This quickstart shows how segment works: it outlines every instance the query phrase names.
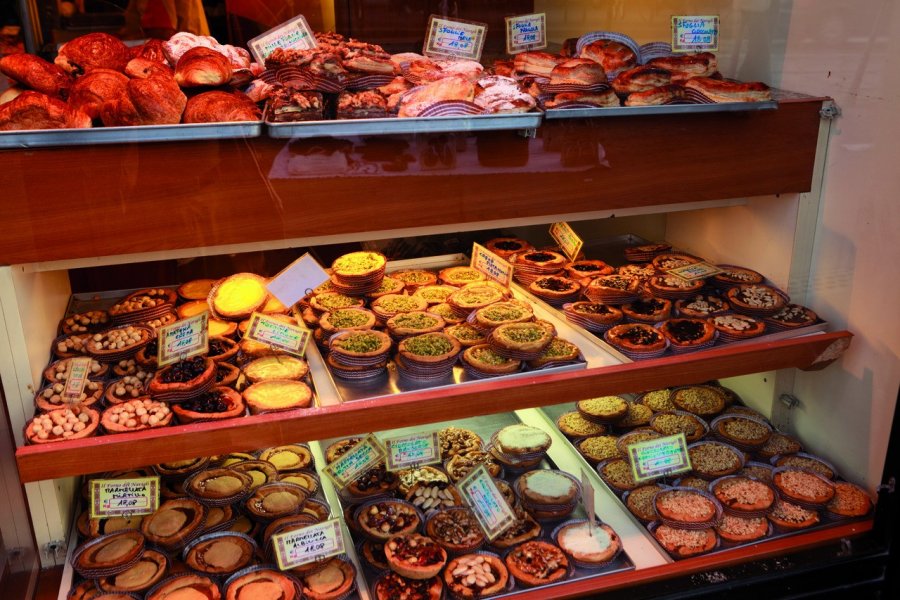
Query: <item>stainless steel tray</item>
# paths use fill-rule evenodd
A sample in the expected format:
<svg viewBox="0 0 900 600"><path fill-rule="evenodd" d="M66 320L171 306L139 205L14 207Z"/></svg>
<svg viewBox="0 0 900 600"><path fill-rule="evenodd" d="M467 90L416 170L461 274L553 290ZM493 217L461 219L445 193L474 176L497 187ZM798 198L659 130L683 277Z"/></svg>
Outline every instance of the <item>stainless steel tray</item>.
<svg viewBox="0 0 900 600"><path fill-rule="evenodd" d="M728 112L743 112L769 110L774 110L778 108L778 101L773 100L761 102L740 102L705 104L675 104L652 106L629 106L600 108L545 109L545 118L549 120L561 119L611 117L675 114L698 114Z"/></svg>
<svg viewBox="0 0 900 600"><path fill-rule="evenodd" d="M304 138L358 135L382 135L479 131L532 129L540 126L542 112L487 115L402 118L384 118L312 121L291 123L277 123L266 121L269 136L273 138Z"/></svg>
<svg viewBox="0 0 900 600"><path fill-rule="evenodd" d="M73 146L141 142L139 143L244 138L259 137L262 133L262 120L249 122L238 122L110 127L101 127L86 129L25 130L0 132L0 149L13 149L61 146Z"/></svg>

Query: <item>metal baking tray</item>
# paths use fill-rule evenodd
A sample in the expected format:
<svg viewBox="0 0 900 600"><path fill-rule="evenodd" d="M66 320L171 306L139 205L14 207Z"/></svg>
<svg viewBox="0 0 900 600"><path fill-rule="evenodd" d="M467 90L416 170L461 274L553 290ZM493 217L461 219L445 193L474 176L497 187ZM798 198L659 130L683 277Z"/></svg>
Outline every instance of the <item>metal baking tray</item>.
<svg viewBox="0 0 900 600"><path fill-rule="evenodd" d="M731 112L744 112L770 110L778 109L778 102L774 100L759 102L737 102L706 104L672 104L653 106L634 106L561 109L545 109L545 118L549 120L580 118L615 117L650 115L689 114L697 114Z"/></svg>
<svg viewBox="0 0 900 600"><path fill-rule="evenodd" d="M304 138L359 135L382 135L507 130L517 130L534 129L540 125L543 113L538 112L484 115L400 118L381 118L313 121L286 123L277 123L266 121L269 136L273 138Z"/></svg>
<svg viewBox="0 0 900 600"><path fill-rule="evenodd" d="M102 144L159 142L248 138L259 137L262 133L262 120L258 121L136 126L104 127L81 129L24 130L0 132L0 149L16 149L61 146L76 146Z"/></svg>
<svg viewBox="0 0 900 600"><path fill-rule="evenodd" d="M461 419L427 425L420 425L379 432L376 436L381 439L426 431L436 431L445 427L452 426L472 430L488 444L493 433L506 426L522 423L515 413L497 413L495 414ZM533 588L516 587L509 591L490 596L493 598L502 598L513 597L522 591L535 589L546 590L548 597L552 597L552 588L576 581L632 570L636 567L624 549L609 566L598 569L587 569L575 567L571 576L561 581ZM583 506L580 502L576 509L570 516L558 521L542 521L542 538L548 538L555 525L571 519L587 519ZM371 583L378 574L364 563L363 571ZM553 469L558 468L548 457L536 468ZM512 484L520 473L504 473L504 480ZM319 441L323 448L341 438ZM486 546L484 550L493 551ZM323 484L328 477L323 477ZM332 485L329 480L326 485Z"/></svg>

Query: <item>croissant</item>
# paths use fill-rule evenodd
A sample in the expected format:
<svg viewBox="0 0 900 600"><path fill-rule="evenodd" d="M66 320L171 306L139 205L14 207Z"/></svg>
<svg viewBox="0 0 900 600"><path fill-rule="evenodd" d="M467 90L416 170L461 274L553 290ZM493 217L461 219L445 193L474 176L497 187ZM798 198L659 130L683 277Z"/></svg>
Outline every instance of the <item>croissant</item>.
<svg viewBox="0 0 900 600"><path fill-rule="evenodd" d="M0 106L0 131L41 129L80 128L88 128L92 126L91 118L83 112L70 108L66 103L60 100L35 91L24 91L14 99Z"/></svg>
<svg viewBox="0 0 900 600"><path fill-rule="evenodd" d="M175 79L178 84L183 87L216 86L227 84L232 79L232 66L228 58L219 52L203 47L196 47L185 52L177 62L175 72Z"/></svg>
<svg viewBox="0 0 900 600"><path fill-rule="evenodd" d="M69 94L68 103L71 108L82 111L93 119L99 119L101 108L104 103L117 97L123 93L129 81L128 77L119 72L108 69L94 69L87 74L77 79Z"/></svg>
<svg viewBox="0 0 900 600"><path fill-rule="evenodd" d="M55 97L65 97L71 85L72 81L68 74L58 66L37 56L26 54L14 54L0 58L0 72L14 80L31 89Z"/></svg>
<svg viewBox="0 0 900 600"><path fill-rule="evenodd" d="M209 91L197 95L188 100L183 115L183 123L201 123L251 121L258 121L261 117L261 112L255 103L246 95L238 91L232 93L220 91Z"/></svg>
<svg viewBox="0 0 900 600"><path fill-rule="evenodd" d="M152 76L145 79L131 79L118 97L105 103L101 108L100 117L105 126L115 126L175 124L180 123L187 99L172 77Z"/></svg>
<svg viewBox="0 0 900 600"><path fill-rule="evenodd" d="M162 40L155 39L151 39L142 44L131 49L130 58L133 59L138 58L147 59L164 65L168 65L168 61L165 54Z"/></svg>
<svg viewBox="0 0 900 600"><path fill-rule="evenodd" d="M151 59L140 57L135 57L126 64L125 70L125 74L133 78L146 78L156 75L172 78L174 74L172 70L167 64L158 62Z"/></svg>
<svg viewBox="0 0 900 600"><path fill-rule="evenodd" d="M54 62L65 71L73 75L82 75L93 69L102 68L123 71L132 54L126 45L117 38L105 33L90 33L67 42L60 49Z"/></svg>

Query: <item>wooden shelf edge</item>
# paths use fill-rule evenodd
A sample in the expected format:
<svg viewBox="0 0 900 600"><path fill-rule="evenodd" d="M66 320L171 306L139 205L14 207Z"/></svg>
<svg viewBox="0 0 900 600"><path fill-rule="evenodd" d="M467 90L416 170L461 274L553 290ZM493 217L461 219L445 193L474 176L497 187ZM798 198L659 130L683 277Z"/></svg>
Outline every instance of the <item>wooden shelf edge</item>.
<svg viewBox="0 0 900 600"><path fill-rule="evenodd" d="M21 481L30 482L82 474L132 468L136 465L152 464L297 442L328 438L554 404L602 395L634 392L662 387L697 383L709 380L783 368L808 368L834 361L849 344L852 334L845 330L782 340L725 346L698 353L564 373L541 374L513 380L491 380L434 390L425 390L374 400L358 400L335 406L241 418L228 421L176 426L127 434L104 436L17 449L16 457Z"/></svg>

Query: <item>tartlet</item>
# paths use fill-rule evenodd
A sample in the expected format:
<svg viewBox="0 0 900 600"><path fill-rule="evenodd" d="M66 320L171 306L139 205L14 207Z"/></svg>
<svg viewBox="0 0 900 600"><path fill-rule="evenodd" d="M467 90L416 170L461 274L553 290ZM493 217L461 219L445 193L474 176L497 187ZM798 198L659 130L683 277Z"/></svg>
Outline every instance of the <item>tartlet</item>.
<svg viewBox="0 0 900 600"><path fill-rule="evenodd" d="M209 304L217 317L227 320L237 321L248 318L253 312L261 309L267 303L269 293L266 287L267 279L251 273L238 273L222 279L209 294Z"/></svg>
<svg viewBox="0 0 900 600"><path fill-rule="evenodd" d="M626 416L628 412L628 402L623 398L619 396L604 396L577 402L576 408L581 415L588 421L598 423L614 423L620 420Z"/></svg>
<svg viewBox="0 0 900 600"><path fill-rule="evenodd" d="M660 491L655 497L654 506L657 513L661 518L671 522L688 525L694 525L713 522L717 519L717 507L715 502L696 490L685 488L677 488Z"/></svg>
<svg viewBox="0 0 900 600"><path fill-rule="evenodd" d="M672 392L671 400L678 410L688 412L706 418L713 416L725 409L725 395L720 388L709 386L688 386L676 389Z"/></svg>
<svg viewBox="0 0 900 600"><path fill-rule="evenodd" d="M304 382L290 379L272 379L253 384L246 388L242 394L251 414L292 410L302 408L307 408L311 406L313 396L311 388Z"/></svg>
<svg viewBox="0 0 900 600"><path fill-rule="evenodd" d="M417 530L421 524L421 520L416 510L411 504L397 500L384 500L365 505L357 511L355 518L356 524L363 533L369 538L382 541L386 541L396 535L408 534Z"/></svg>
<svg viewBox="0 0 900 600"><path fill-rule="evenodd" d="M723 506L733 512L744 513L766 512L774 503L776 498L773 490L766 483L742 476L723 478L712 485L710 491Z"/></svg>
<svg viewBox="0 0 900 600"><path fill-rule="evenodd" d="M718 287L731 287L735 285L748 284L758 284L762 282L764 278L762 274L748 268L731 265L723 265L716 265L722 271L712 276L711 282Z"/></svg>
<svg viewBox="0 0 900 600"><path fill-rule="evenodd" d="M492 252L505 259L517 253L526 252L533 250L532 244L525 240L519 238L509 237L501 237L491 239L485 243L485 247Z"/></svg>
<svg viewBox="0 0 900 600"><path fill-rule="evenodd" d="M380 331L368 330L366 331L349 331L336 334L330 341L331 356L339 363L353 365L373 364L378 362L390 349L392 343L390 336Z"/></svg>
<svg viewBox="0 0 900 600"><path fill-rule="evenodd" d="M524 322L532 320L534 316L533 312L530 306L516 301L507 301L503 302L497 302L483 308L479 309L474 312L474 325L481 329L492 329L501 325L512 323Z"/></svg>
<svg viewBox="0 0 900 600"><path fill-rule="evenodd" d="M722 539L729 542L738 543L753 541L764 537L768 535L769 523L765 517L743 517L726 514L716 528L717 532Z"/></svg>
<svg viewBox="0 0 900 600"><path fill-rule="evenodd" d="M457 324L448 326L444 328L443 332L457 340L463 348L468 348L473 346L486 344L487 340L486 334L479 329L467 323L459 323Z"/></svg>
<svg viewBox="0 0 900 600"><path fill-rule="evenodd" d="M429 285L419 287L413 292L413 296L421 297L430 305L444 303L451 294L458 291L458 287L450 285Z"/></svg>
<svg viewBox="0 0 900 600"><path fill-rule="evenodd" d="M210 389L215 382L216 370L216 364L212 359L201 356L195 356L164 367L156 372L148 384L147 389L151 397L162 400L171 401L183 400L198 396Z"/></svg>
<svg viewBox="0 0 900 600"><path fill-rule="evenodd" d="M192 496L201 500L216 503L228 503L243 496L249 492L253 481L250 475L236 471L230 468L216 468L202 471L190 478L185 484L185 491Z"/></svg>
<svg viewBox="0 0 900 600"><path fill-rule="evenodd" d="M594 435L586 438L577 442L575 446L579 453L590 463L594 465L602 461L622 456L617 446L617 440L616 436L608 435Z"/></svg>
<svg viewBox="0 0 900 600"><path fill-rule="evenodd" d="M639 402L649 407L654 412L660 412L677 410L674 404L671 400L671 389L661 389L647 392L641 395Z"/></svg>
<svg viewBox="0 0 900 600"><path fill-rule="evenodd" d="M763 447L772 435L772 428L764 422L755 418L737 414L726 414L716 419L711 425L712 431L719 437L744 450L754 450Z"/></svg>
<svg viewBox="0 0 900 600"><path fill-rule="evenodd" d="M583 285L589 284L590 279L600 276L609 275L615 273L615 268L600 260L578 260L565 265L565 271L569 278L579 281Z"/></svg>
<svg viewBox="0 0 900 600"><path fill-rule="evenodd" d="M711 294L698 294L690 298L681 299L676 301L674 306L676 311L679 316L691 318L701 318L703 319L723 313L729 310L730 306L721 297Z"/></svg>
<svg viewBox="0 0 900 600"><path fill-rule="evenodd" d="M141 532L136 530L126 530L95 538L80 545L76 550L72 558L72 565L84 578L93 578L124 570L144 552L145 544L145 539Z"/></svg>
<svg viewBox="0 0 900 600"><path fill-rule="evenodd" d="M352 562L336 557L331 559L323 566L319 570L300 576L304 598L312 600L333 600L344 597L354 588L356 572Z"/></svg>
<svg viewBox="0 0 900 600"><path fill-rule="evenodd" d="M296 589L294 580L281 572L271 569L259 568L242 575L238 574L227 582L224 600L255 600L259 598L271 598L275 600L294 600L300 597L300 592Z"/></svg>
<svg viewBox="0 0 900 600"><path fill-rule="evenodd" d="M619 428L629 428L642 427L647 425L654 412L646 405L634 402L628 402L628 410L625 416L614 424Z"/></svg>
<svg viewBox="0 0 900 600"><path fill-rule="evenodd" d="M148 540L157 545L170 550L181 547L202 530L206 517L206 508L196 500L187 497L168 500L162 503L154 513L145 517L141 524L141 531Z"/></svg>
<svg viewBox="0 0 900 600"><path fill-rule="evenodd" d="M594 331L614 325L620 322L623 317L623 313L619 307L607 305L599 302L583 301L579 301L564 306L564 310L567 316L567 319Z"/></svg>
<svg viewBox="0 0 900 600"><path fill-rule="evenodd" d="M796 329L809 326L815 324L818 320L818 315L809 308L795 304L788 304L778 312L767 317L767 321L773 328L788 329Z"/></svg>
<svg viewBox="0 0 900 600"><path fill-rule="evenodd" d="M666 271L696 263L701 261L701 259L690 254L677 253L666 253L658 255L652 259L650 264L659 271Z"/></svg>
<svg viewBox="0 0 900 600"><path fill-rule="evenodd" d="M596 436L605 434L609 430L606 425L589 421L576 411L572 411L563 414L556 420L557 426L564 435L570 439L575 439L588 436Z"/></svg>
<svg viewBox="0 0 900 600"><path fill-rule="evenodd" d="M836 482L834 485L835 492L833 497L828 503L826 507L827 512L833 515L845 518L861 517L867 515L870 511L872 507L872 501L870 496L862 489L858 486L847 482Z"/></svg>
<svg viewBox="0 0 900 600"><path fill-rule="evenodd" d="M785 501L811 505L824 505L831 501L835 494L834 485L824 477L808 471L788 467L777 469L773 474L772 483Z"/></svg>
<svg viewBox="0 0 900 600"><path fill-rule="evenodd" d="M202 395L180 403L172 405L172 410L180 423L185 424L199 421L220 420L244 416L246 407L240 393L228 387L219 386Z"/></svg>
<svg viewBox="0 0 900 600"><path fill-rule="evenodd" d="M284 445L266 449L260 455L260 460L266 461L274 465L279 473L294 471L308 468L312 463L313 459L312 454L308 447L301 445Z"/></svg>
<svg viewBox="0 0 900 600"><path fill-rule="evenodd" d="M409 312L397 314L386 321L386 327L390 335L395 339L401 339L412 336L442 331L446 325L444 319L438 315L424 311L411 311Z"/></svg>
<svg viewBox="0 0 900 600"><path fill-rule="evenodd" d="M437 275L428 271L422 270L407 270L389 273L389 277L402 281L408 290L413 291L419 287L433 285L437 283Z"/></svg>
<svg viewBox="0 0 900 600"><path fill-rule="evenodd" d="M449 426L439 430L438 437L441 455L442 459L446 460L458 454L466 454L473 451L481 451L483 446L483 441L476 433L470 430L453 426Z"/></svg>
<svg viewBox="0 0 900 600"><path fill-rule="evenodd" d="M221 600L222 596L220 592L218 584L209 577L191 573L184 573L172 577L156 586L145 596L145 600L175 600L181 598L188 598L200 600Z"/></svg>
<svg viewBox="0 0 900 600"><path fill-rule="evenodd" d="M452 596L466 600L489 596L506 590L509 580L509 572L504 563L500 558L491 554L467 554L451 560L444 572L444 583Z"/></svg>
<svg viewBox="0 0 900 600"><path fill-rule="evenodd" d="M429 306L427 301L420 297L402 295L400 294L388 294L374 300L371 304L371 309L382 324L398 314L417 311L425 311Z"/></svg>
<svg viewBox="0 0 900 600"><path fill-rule="evenodd" d="M593 279L584 289L584 294L590 301L614 305L621 305L632 301L637 297L641 282L636 276L617 274L601 276Z"/></svg>
<svg viewBox="0 0 900 600"><path fill-rule="evenodd" d="M766 517L774 524L783 528L792 530L808 528L818 523L820 519L817 511L804 508L788 501L777 498L771 510Z"/></svg>
<svg viewBox="0 0 900 600"><path fill-rule="evenodd" d="M453 286L463 286L470 283L483 281L488 278L479 270L468 266L458 266L442 269L439 273L439 279L445 284Z"/></svg>
<svg viewBox="0 0 900 600"><path fill-rule="evenodd" d="M404 598L411 600L441 600L443 593L443 583L440 577L422 580L406 578L397 573L388 572L381 575L374 584L374 595L376 600L393 600Z"/></svg>
<svg viewBox="0 0 900 600"><path fill-rule="evenodd" d="M278 472L275 466L267 461L256 459L247 459L229 464L228 468L239 473L249 475L251 479L250 490L254 491L264 484L271 483L277 480Z"/></svg>
<svg viewBox="0 0 900 600"><path fill-rule="evenodd" d="M32 444L40 444L51 443L73 439L81 439L95 435L100 423L100 414L95 410L85 407L76 406L51 410L46 413L35 416L26 426L24 434L28 442Z"/></svg>
<svg viewBox="0 0 900 600"><path fill-rule="evenodd" d="M465 316L474 311L505 299L505 293L495 287L483 283L479 285L467 286L452 294L447 298L447 302L458 315Z"/></svg>
<svg viewBox="0 0 900 600"><path fill-rule="evenodd" d="M507 374L516 372L521 369L522 361L516 359L503 356L488 344L482 344L469 347L464 350L461 356L463 364L474 370L478 374L487 376Z"/></svg>
<svg viewBox="0 0 900 600"><path fill-rule="evenodd" d="M540 469L523 474L516 481L516 490L524 508L537 519L559 519L568 516L574 509L580 496L580 487L572 477L560 471Z"/></svg>
<svg viewBox="0 0 900 600"><path fill-rule="evenodd" d="M273 379L284 379L301 380L308 374L309 370L308 362L300 358L280 354L256 359L243 366L242 370L245 377L252 383Z"/></svg>
<svg viewBox="0 0 900 600"><path fill-rule="evenodd" d="M651 428L664 435L674 435L678 433L684 433L687 442L691 443L697 441L705 435L707 431L706 425L700 418L693 414L679 411L665 411L654 414L650 421Z"/></svg>
<svg viewBox="0 0 900 600"><path fill-rule="evenodd" d="M219 281L215 279L197 279L186 282L178 287L176 291L179 297L187 301L197 301L201 300L205 302L208 297L211 290Z"/></svg>
<svg viewBox="0 0 900 600"><path fill-rule="evenodd" d="M499 430L493 438L497 449L504 454L514 458L523 459L534 453L543 453L550 447L552 440L548 434L539 428L523 424L518 424L505 427Z"/></svg>
<svg viewBox="0 0 900 600"><path fill-rule="evenodd" d="M723 314L711 318L710 323L720 332L720 336L727 340L740 340L755 337L763 334L766 329L765 323L761 320L746 315L732 314Z"/></svg>
<svg viewBox="0 0 900 600"><path fill-rule="evenodd" d="M165 555L154 550L146 549L135 564L126 570L118 574L105 577L96 581L98 588L107 593L124 592L141 592L150 588L162 579L167 570L169 561Z"/></svg>
<svg viewBox="0 0 900 600"><path fill-rule="evenodd" d="M553 305L558 305L569 300L574 299L581 293L582 287L581 283L575 280L555 275L548 275L539 277L530 283L528 288L531 293Z"/></svg>
<svg viewBox="0 0 900 600"><path fill-rule="evenodd" d="M357 501L363 499L375 496L386 494L399 487L399 478L396 473L387 471L383 463L369 469L352 481L343 490L344 494Z"/></svg>
<svg viewBox="0 0 900 600"><path fill-rule="evenodd" d="M685 558L707 552L715 548L718 542L717 534L713 528L697 530L682 529L661 524L653 530L654 537L666 551L678 558Z"/></svg>
<svg viewBox="0 0 900 600"><path fill-rule="evenodd" d="M579 359L580 353L579 347L568 341L558 337L554 337L551 342L541 353L539 357L527 361L528 368L537 369L542 368L551 364L573 362Z"/></svg>
<svg viewBox="0 0 900 600"><path fill-rule="evenodd" d="M622 547L620 538L611 527L605 524L592 524L586 521L569 523L561 527L556 533L555 540L562 550L577 563L592 565L601 565L613 559Z"/></svg>
<svg viewBox="0 0 900 600"><path fill-rule="evenodd" d="M565 555L559 547L548 542L538 541L528 541L512 549L505 557L505 563L510 573L517 581L527 586L537 586L561 580L568 576L569 568L569 562Z"/></svg>
<svg viewBox="0 0 900 600"><path fill-rule="evenodd" d="M541 536L542 527L530 514L520 507L513 507L517 519L489 543L494 547L500 549L505 549Z"/></svg>
<svg viewBox="0 0 900 600"><path fill-rule="evenodd" d="M744 458L737 450L725 444L712 441L705 440L690 445L688 449L689 458L695 475L710 480L737 473L743 466Z"/></svg>
<svg viewBox="0 0 900 600"><path fill-rule="evenodd" d="M778 313L786 306L788 302L783 294L775 288L760 284L740 285L729 289L726 293L727 300L735 311L749 314L755 316L769 316Z"/></svg>
<svg viewBox="0 0 900 600"><path fill-rule="evenodd" d="M384 546L385 558L391 570L407 578L419 580L425 580L437 576L446 563L448 558L447 551L432 538L415 533L392 536Z"/></svg>
<svg viewBox="0 0 900 600"><path fill-rule="evenodd" d="M251 538L241 534L225 532L211 534L198 538L191 543L185 554L184 561L189 568L195 571L207 574L218 575L235 572L247 566L253 557L256 550L256 545Z"/></svg>
<svg viewBox="0 0 900 600"><path fill-rule="evenodd" d="M654 521L657 517L656 511L654 505L654 499L657 493L665 489L657 484L647 484L636 488L628 492L627 498L625 500L626 508L639 519L645 522L649 522Z"/></svg>
<svg viewBox="0 0 900 600"><path fill-rule="evenodd" d="M349 284L361 281L365 282L383 273L386 265L386 257L380 253L367 251L357 251L340 256L331 265L334 277L345 284Z"/></svg>
<svg viewBox="0 0 900 600"><path fill-rule="evenodd" d="M502 469L492 454L484 451L471 451L465 454L458 454L450 458L445 465L445 468L452 481L457 482L461 480L480 464L484 464L493 478L500 476Z"/></svg>
<svg viewBox="0 0 900 600"><path fill-rule="evenodd" d="M554 335L548 327L536 322L504 324L494 329L489 336L489 343L499 354L512 358L527 360L538 358L547 346L552 342Z"/></svg>
<svg viewBox="0 0 900 600"><path fill-rule="evenodd" d="M639 323L615 325L607 331L604 338L612 345L626 352L641 354L661 353L667 348L666 337L659 331L650 325Z"/></svg>
<svg viewBox="0 0 900 600"><path fill-rule="evenodd" d="M106 433L126 433L145 429L168 426L172 421L174 414L167 403L152 400L146 396L133 399L107 408L100 417L100 423Z"/></svg>
<svg viewBox="0 0 900 600"><path fill-rule="evenodd" d="M325 313L336 310L354 307L363 307L365 303L364 299L358 297L346 295L336 291L324 292L317 294L310 298L309 303L311 308L320 313Z"/></svg>
<svg viewBox="0 0 900 600"><path fill-rule="evenodd" d="M244 506L249 516L257 521L266 522L299 513L308 496L306 490L297 485L281 482L261 484L245 502Z"/></svg>
<svg viewBox="0 0 900 600"><path fill-rule="evenodd" d="M817 473L829 479L834 479L836 475L833 467L828 464L823 460L811 455L802 453L791 454L783 455L773 459L772 461L776 467L792 467L806 470Z"/></svg>
<svg viewBox="0 0 900 600"><path fill-rule="evenodd" d="M616 458L604 461L598 464L597 469L598 473L601 477L614 491L619 493L632 490L640 485L634 479L632 468L629 462L622 458Z"/></svg>
<svg viewBox="0 0 900 600"><path fill-rule="evenodd" d="M665 320L671 316L672 302L664 298L645 298L620 306L624 316L635 322L646 323L652 325Z"/></svg>
<svg viewBox="0 0 900 600"><path fill-rule="evenodd" d="M704 284L703 280L690 280L684 279L675 275L658 275L650 278L646 285L647 289L656 296L673 299L681 299L690 297L702 289Z"/></svg>
<svg viewBox="0 0 900 600"><path fill-rule="evenodd" d="M229 338L220 336L211 336L209 339L209 346L208 357L217 362L232 362L238 353L239 347L235 341Z"/></svg>
<svg viewBox="0 0 900 600"><path fill-rule="evenodd" d="M425 531L427 535L448 552L457 553L471 551L481 546L485 542L485 537L474 514L468 508L460 507L450 507L438 511L428 518Z"/></svg>
<svg viewBox="0 0 900 600"><path fill-rule="evenodd" d="M713 342L716 335L716 330L706 319L688 318L674 318L668 320L658 328L669 341L672 351L687 350L708 346Z"/></svg>

